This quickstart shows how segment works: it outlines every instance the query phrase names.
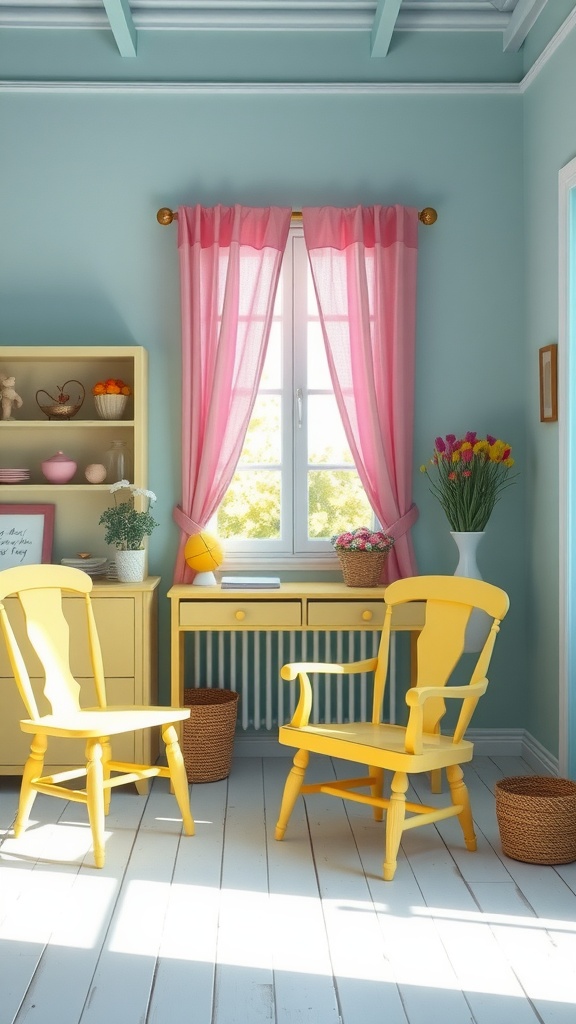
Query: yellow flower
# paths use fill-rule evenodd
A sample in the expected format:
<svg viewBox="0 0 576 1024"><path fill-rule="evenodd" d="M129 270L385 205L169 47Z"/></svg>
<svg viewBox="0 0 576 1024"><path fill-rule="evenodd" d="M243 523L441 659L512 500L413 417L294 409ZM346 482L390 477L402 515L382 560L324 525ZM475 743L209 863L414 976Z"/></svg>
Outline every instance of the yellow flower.
<svg viewBox="0 0 576 1024"><path fill-rule="evenodd" d="M497 462L502 462L502 455L506 447L507 447L504 442L500 440L496 440L494 444L490 446L489 451L489 455L490 461Z"/></svg>
<svg viewBox="0 0 576 1024"><path fill-rule="evenodd" d="M451 462L455 464L459 462L460 460L460 452L459 450L455 450L452 454L451 458Z"/></svg>

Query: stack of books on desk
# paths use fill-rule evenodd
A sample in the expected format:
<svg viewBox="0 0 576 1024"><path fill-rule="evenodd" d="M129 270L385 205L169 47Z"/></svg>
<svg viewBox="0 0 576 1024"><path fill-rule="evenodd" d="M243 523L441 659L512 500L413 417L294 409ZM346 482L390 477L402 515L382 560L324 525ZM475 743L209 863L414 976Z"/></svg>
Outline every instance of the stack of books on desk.
<svg viewBox="0 0 576 1024"><path fill-rule="evenodd" d="M232 576L223 576L221 582L221 589L244 589L248 590L257 589L278 589L280 586L280 578L276 577L246 576L230 577Z"/></svg>

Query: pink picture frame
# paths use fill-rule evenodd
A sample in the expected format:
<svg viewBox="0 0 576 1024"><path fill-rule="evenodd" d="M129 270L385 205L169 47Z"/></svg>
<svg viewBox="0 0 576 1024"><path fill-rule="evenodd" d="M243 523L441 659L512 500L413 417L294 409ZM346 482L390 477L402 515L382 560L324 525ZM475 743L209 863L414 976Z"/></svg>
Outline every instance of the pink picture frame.
<svg viewBox="0 0 576 1024"><path fill-rule="evenodd" d="M0 504L0 570L28 564L50 563L52 558L55 512L55 504Z"/></svg>

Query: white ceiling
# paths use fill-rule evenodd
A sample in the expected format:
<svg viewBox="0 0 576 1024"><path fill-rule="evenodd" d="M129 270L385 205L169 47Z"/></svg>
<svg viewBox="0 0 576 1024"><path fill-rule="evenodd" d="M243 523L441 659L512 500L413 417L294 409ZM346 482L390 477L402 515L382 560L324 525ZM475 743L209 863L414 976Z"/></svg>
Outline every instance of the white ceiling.
<svg viewBox="0 0 576 1024"><path fill-rule="evenodd" d="M149 30L182 31L198 29L319 31L358 30L371 31L371 55L386 57L394 33L427 31L492 32L501 34L503 51L514 52L519 49L538 16L549 0L0 0L0 28L39 29L111 29L121 56L136 56L138 33Z"/></svg>

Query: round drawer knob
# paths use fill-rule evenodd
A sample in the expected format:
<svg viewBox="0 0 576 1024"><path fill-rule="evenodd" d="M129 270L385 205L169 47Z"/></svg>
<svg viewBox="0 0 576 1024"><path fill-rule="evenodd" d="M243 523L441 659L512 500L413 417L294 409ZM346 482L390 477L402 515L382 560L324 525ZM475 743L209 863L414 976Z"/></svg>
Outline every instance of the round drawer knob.
<svg viewBox="0 0 576 1024"><path fill-rule="evenodd" d="M240 622L244 620L246 616L246 613L242 610L237 610L235 613L235 619Z"/></svg>
<svg viewBox="0 0 576 1024"><path fill-rule="evenodd" d="M364 610L361 616L364 621L368 622L372 620L373 616L373 615L372 611L368 610Z"/></svg>

